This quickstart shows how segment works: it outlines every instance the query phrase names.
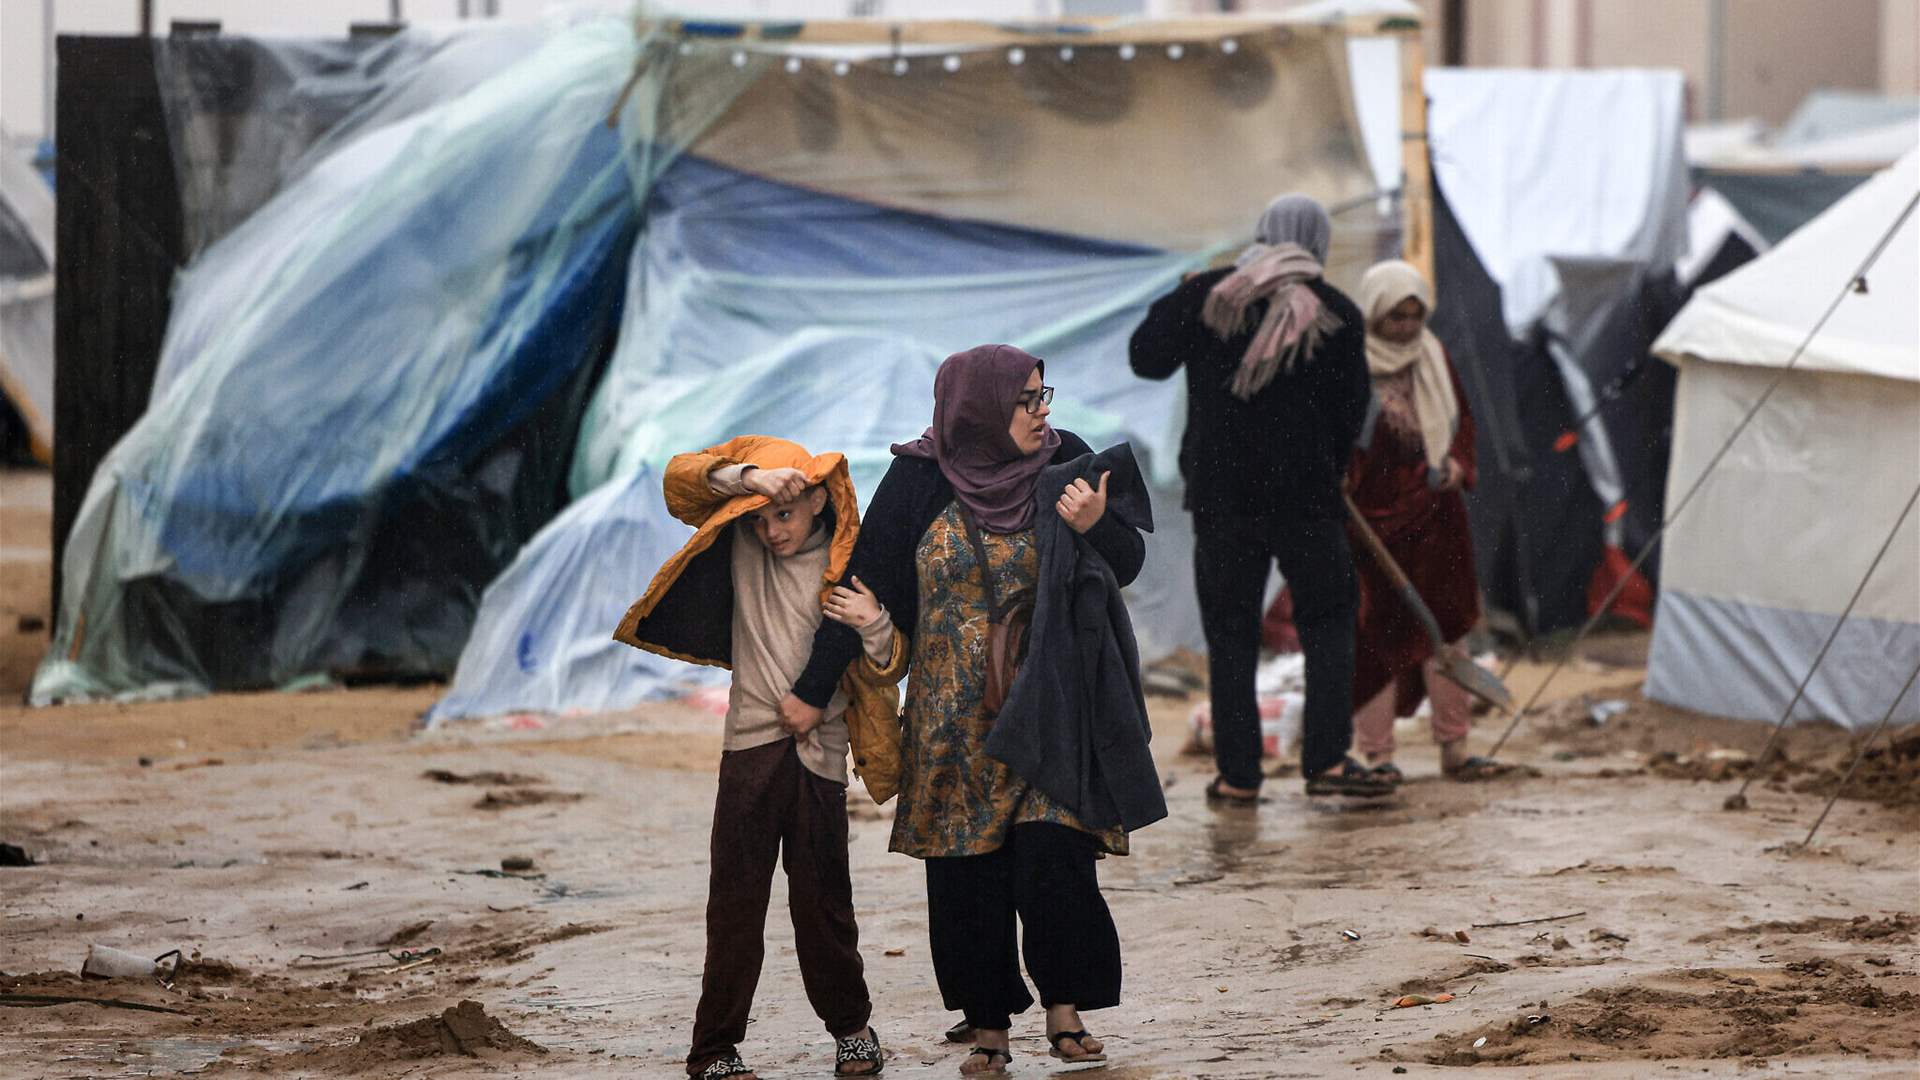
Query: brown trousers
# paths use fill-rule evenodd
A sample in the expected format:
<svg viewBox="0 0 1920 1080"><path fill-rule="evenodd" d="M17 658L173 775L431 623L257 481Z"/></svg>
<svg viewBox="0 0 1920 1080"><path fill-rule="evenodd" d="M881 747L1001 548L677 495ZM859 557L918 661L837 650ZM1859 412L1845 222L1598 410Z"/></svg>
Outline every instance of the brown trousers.
<svg viewBox="0 0 1920 1080"><path fill-rule="evenodd" d="M744 1038L764 956L764 929L776 859L784 865L801 975L809 1001L829 1033L838 1039L864 1031L872 1011L859 952L850 878L845 787L810 772L801 763L791 738L722 756L712 833L705 969L686 1071L695 1076L713 1061L735 1051Z"/></svg>

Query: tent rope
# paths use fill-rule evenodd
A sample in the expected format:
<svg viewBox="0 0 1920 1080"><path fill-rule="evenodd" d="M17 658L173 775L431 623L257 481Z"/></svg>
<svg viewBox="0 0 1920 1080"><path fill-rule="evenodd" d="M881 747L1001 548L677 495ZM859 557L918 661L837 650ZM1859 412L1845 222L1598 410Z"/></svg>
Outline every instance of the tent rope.
<svg viewBox="0 0 1920 1080"><path fill-rule="evenodd" d="M1864 759L1867 750L1886 727L1900 704L1920 676L1920 661L1918 661L1901 689L1896 695L1874 729L1860 745L1849 767L1800 846L1804 848L1811 845L1815 835L1846 788Z"/></svg>
<svg viewBox="0 0 1920 1080"><path fill-rule="evenodd" d="M1920 498L1920 485L1916 487L1846 606L1838 618L1774 728L1765 746L1756 760L1756 769L1746 777L1737 793L1726 800L1725 809L1744 809L1746 792L1773 750L1792 715L1792 710L1800 701L1832 644L1837 638L1875 571Z"/></svg>
<svg viewBox="0 0 1920 1080"><path fill-rule="evenodd" d="M1521 708L1515 711L1507 728L1485 756L1491 759L1496 756L1552 683L1576 654L1579 646L1604 617L1654 549L1771 396L1795 368L1809 346L1848 295L1853 294L1920 202L1920 192L1916 192L1831 302L1763 392L1757 398L1652 535L1574 637L1559 660Z"/></svg>

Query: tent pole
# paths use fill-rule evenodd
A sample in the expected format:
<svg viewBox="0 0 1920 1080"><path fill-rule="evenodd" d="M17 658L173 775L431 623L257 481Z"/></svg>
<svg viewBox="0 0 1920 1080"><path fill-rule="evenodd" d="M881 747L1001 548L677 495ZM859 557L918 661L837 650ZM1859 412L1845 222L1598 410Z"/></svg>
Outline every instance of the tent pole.
<svg viewBox="0 0 1920 1080"><path fill-rule="evenodd" d="M1815 835L1863 761L1867 751L1885 728L1901 702L1920 676L1920 663L1918 663L1874 729L1861 744L1850 766L1800 846L1804 848L1811 844Z"/></svg>
<svg viewBox="0 0 1920 1080"><path fill-rule="evenodd" d="M1558 661L1520 709L1514 711L1508 726L1485 757L1495 757L1575 654L1579 646L1610 609L1644 561L1759 412L1798 363L1805 351L1836 311L1843 300L1858 287L1864 288L1865 277L1901 227L1920 204L1920 193L1916 194L1896 217L1781 368L1708 461L1689 488L1674 505L1607 596L1596 607ZM1736 796L1728 799L1729 808L1734 808Z"/></svg>
<svg viewBox="0 0 1920 1080"><path fill-rule="evenodd" d="M1920 485L1913 492L1846 606L1817 653L1770 735L1767 743L1755 761L1755 768L1745 779L1737 793L1725 800L1724 808L1729 810L1746 809L1746 792L1775 747L1797 704L1801 701L1808 686L1853 610L1880 563L1920 498Z"/></svg>
<svg viewBox="0 0 1920 1080"><path fill-rule="evenodd" d="M1424 44L1418 29L1399 33L1399 67L1401 83L1402 165L1403 259L1415 266L1436 290L1433 239L1432 188L1428 148L1427 101L1424 91Z"/></svg>

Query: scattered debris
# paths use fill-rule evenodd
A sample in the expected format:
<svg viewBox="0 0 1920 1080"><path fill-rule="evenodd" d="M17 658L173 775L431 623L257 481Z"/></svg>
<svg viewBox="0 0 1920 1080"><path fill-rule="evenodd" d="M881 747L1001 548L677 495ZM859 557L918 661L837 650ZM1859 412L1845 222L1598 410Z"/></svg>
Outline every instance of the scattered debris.
<svg viewBox="0 0 1920 1080"><path fill-rule="evenodd" d="M342 891L356 891L368 888L371 882L363 880L345 887Z"/></svg>
<svg viewBox="0 0 1920 1080"><path fill-rule="evenodd" d="M885 950L884 955L890 957L903 957L906 953L905 948L892 948Z"/></svg>
<svg viewBox="0 0 1920 1080"><path fill-rule="evenodd" d="M1346 929L1341 932L1341 936L1348 941L1357 941L1361 940L1361 936L1358 931L1351 929Z"/></svg>
<svg viewBox="0 0 1920 1080"><path fill-rule="evenodd" d="M474 804L475 808L489 811L559 802L577 802L584 798L583 794L531 788L508 788L497 790L490 790Z"/></svg>
<svg viewBox="0 0 1920 1080"><path fill-rule="evenodd" d="M1454 939L1461 944L1471 944L1471 938L1465 930L1456 930L1453 934Z"/></svg>
<svg viewBox="0 0 1920 1080"><path fill-rule="evenodd" d="M36 865L35 861L22 847L8 843L0 843L0 867L27 867Z"/></svg>
<svg viewBox="0 0 1920 1080"><path fill-rule="evenodd" d="M1472 928L1479 929L1485 929L1524 926L1563 921L1583 916L1588 913L1584 910L1562 915L1520 920L1496 922L1481 924L1472 924Z"/></svg>
<svg viewBox="0 0 1920 1080"><path fill-rule="evenodd" d="M120 999L107 999L65 995L50 995L19 993L0 993L0 1006L27 1007L42 1007L66 1004L91 1004L102 1007L185 1015L185 1010Z"/></svg>
<svg viewBox="0 0 1920 1080"><path fill-rule="evenodd" d="M533 775L496 771L485 771L463 774L443 769L429 769L422 773L422 778L445 784L472 784L507 787L534 785L544 783L544 778Z"/></svg>
<svg viewBox="0 0 1920 1080"><path fill-rule="evenodd" d="M1618 932L1603 928L1596 928L1589 932L1589 941L1623 944L1631 940L1629 936Z"/></svg>
<svg viewBox="0 0 1920 1080"><path fill-rule="evenodd" d="M1455 1000L1455 995L1447 992L1432 996L1413 994L1403 995L1395 1000L1391 1007L1396 1009L1418 1007L1447 1003Z"/></svg>
<svg viewBox="0 0 1920 1080"><path fill-rule="evenodd" d="M524 873L534 869L535 863L532 858L525 856L507 856L501 860L500 866L503 871L518 873Z"/></svg>
<svg viewBox="0 0 1920 1080"><path fill-rule="evenodd" d="M428 919L410 924L396 931L380 943L384 946L390 948L408 944L416 939L434 925L434 920Z"/></svg>
<svg viewBox="0 0 1920 1080"><path fill-rule="evenodd" d="M176 948L151 959L141 955L96 943L89 945L81 969L82 978L97 979L138 978L158 978L164 982L172 982L179 972L182 962L182 953ZM170 957L172 965L163 966Z"/></svg>
<svg viewBox="0 0 1920 1080"><path fill-rule="evenodd" d="M1631 705L1623 699L1607 699L1589 704L1587 716L1591 725L1597 727L1603 726L1612 718L1628 711Z"/></svg>

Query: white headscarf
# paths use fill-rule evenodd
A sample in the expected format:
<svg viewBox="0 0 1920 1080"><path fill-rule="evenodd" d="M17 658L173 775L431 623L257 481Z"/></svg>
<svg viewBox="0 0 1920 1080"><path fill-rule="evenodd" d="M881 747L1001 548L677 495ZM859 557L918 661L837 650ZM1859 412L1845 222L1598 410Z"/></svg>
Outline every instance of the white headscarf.
<svg viewBox="0 0 1920 1080"><path fill-rule="evenodd" d="M1442 468L1458 425L1459 409L1444 349L1424 321L1418 335L1404 344L1390 343L1377 335L1375 325L1405 299L1418 299L1429 318L1434 308L1433 289L1421 273L1409 263L1395 259L1372 266L1361 279L1357 298L1367 323L1366 346L1370 373L1378 378L1413 368L1412 404L1419 423L1428 466Z"/></svg>

